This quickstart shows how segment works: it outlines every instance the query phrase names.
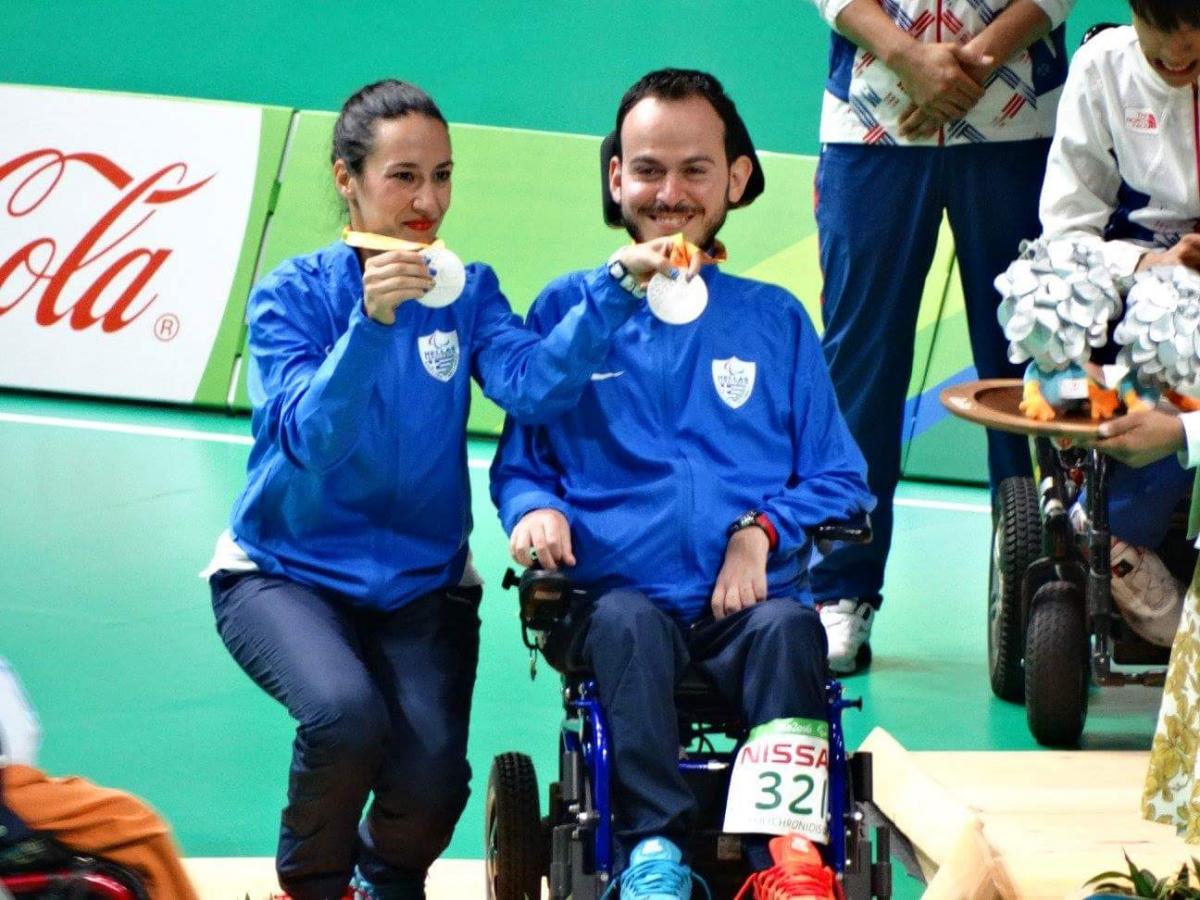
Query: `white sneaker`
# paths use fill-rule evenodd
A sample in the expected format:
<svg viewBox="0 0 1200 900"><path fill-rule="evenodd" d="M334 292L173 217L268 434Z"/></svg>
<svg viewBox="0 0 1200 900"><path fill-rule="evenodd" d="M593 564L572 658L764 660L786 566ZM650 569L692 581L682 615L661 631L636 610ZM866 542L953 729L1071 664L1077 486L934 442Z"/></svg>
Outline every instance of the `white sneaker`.
<svg viewBox="0 0 1200 900"><path fill-rule="evenodd" d="M851 674L870 663L870 652L869 640L875 609L870 603L853 597L821 605L818 611L827 636L829 667L835 674Z"/></svg>
<svg viewBox="0 0 1200 900"><path fill-rule="evenodd" d="M1178 626L1184 598L1184 585L1174 578L1155 552L1113 539L1111 558L1111 591L1113 600L1132 629L1144 639L1159 646L1171 647Z"/></svg>

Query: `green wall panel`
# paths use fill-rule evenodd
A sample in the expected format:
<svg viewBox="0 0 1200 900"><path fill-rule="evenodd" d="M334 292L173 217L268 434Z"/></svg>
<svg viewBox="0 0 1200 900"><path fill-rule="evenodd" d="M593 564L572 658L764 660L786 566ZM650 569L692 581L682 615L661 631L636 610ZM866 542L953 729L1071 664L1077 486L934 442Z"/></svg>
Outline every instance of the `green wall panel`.
<svg viewBox="0 0 1200 900"><path fill-rule="evenodd" d="M988 483L986 431L982 427L948 416L938 421L910 442L904 469L904 478L983 484ZM937 402L935 397L929 397L928 402Z"/></svg>
<svg viewBox="0 0 1200 900"><path fill-rule="evenodd" d="M941 407L938 395L940 385L973 365L967 329L962 287L956 262L948 273L944 301L933 331L929 357L921 383L910 389L908 436L902 470L905 477L978 483L987 483L986 433L983 428L951 416Z"/></svg>
<svg viewBox="0 0 1200 900"><path fill-rule="evenodd" d="M244 338L243 323L246 299L255 276L255 265L274 187L279 170L292 110L271 107L263 109L260 135L259 158L252 198L246 224L245 238L230 292L230 298L206 367L195 396L195 404L207 406L224 407L228 404L230 374Z"/></svg>

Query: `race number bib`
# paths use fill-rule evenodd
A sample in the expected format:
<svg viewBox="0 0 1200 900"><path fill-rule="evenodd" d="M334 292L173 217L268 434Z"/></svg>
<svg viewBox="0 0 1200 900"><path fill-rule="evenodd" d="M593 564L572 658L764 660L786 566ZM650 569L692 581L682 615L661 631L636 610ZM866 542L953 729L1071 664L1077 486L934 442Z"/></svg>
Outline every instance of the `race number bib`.
<svg viewBox="0 0 1200 900"><path fill-rule="evenodd" d="M827 814L828 796L828 722L795 718L774 720L754 728L745 743L738 751L730 781L723 830L728 833L750 833L783 834L797 832L816 842L828 842Z"/></svg>

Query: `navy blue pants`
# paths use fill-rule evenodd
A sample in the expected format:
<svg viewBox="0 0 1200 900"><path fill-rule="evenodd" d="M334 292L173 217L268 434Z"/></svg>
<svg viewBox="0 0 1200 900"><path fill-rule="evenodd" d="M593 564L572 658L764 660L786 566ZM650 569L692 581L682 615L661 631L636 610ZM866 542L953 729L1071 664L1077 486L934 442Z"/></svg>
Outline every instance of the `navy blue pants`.
<svg viewBox="0 0 1200 900"><path fill-rule="evenodd" d="M284 705L297 724L286 804L282 818L276 865L282 887L297 900L340 898L356 865L391 897L422 896L425 872L447 845L469 795L470 768L466 757L468 725L479 646L478 588L453 588L422 597L389 614L355 607L345 598L267 574L220 571L210 579L218 632L235 660L264 691ZM375 796L365 817L362 812L372 791Z"/></svg>
<svg viewBox="0 0 1200 900"><path fill-rule="evenodd" d="M825 680L827 647L824 631L815 609L790 599L770 599L718 621L707 619L687 630L638 592L618 589L598 598L583 645L583 661L594 675L611 734L614 825L618 859L623 861L642 838L658 834L683 844L694 823L696 802L678 767L679 735L672 690L689 662L711 680L744 717L749 727L789 716L826 720Z"/></svg>
<svg viewBox="0 0 1200 900"><path fill-rule="evenodd" d="M1038 203L1050 141L1023 141L951 147L879 147L829 143L823 147L816 177L818 235L823 276L823 346L841 410L868 463L868 483L879 502L872 514L874 538L871 544L842 546L813 569L813 592L818 602L879 594L893 529L893 496L900 473L903 412L912 369L916 325L924 284L933 258L943 211L947 214L955 239L975 368L980 378L1019 377L1022 370L1007 361L1007 343L995 317L999 299L992 282L1018 254L1019 241L1039 235ZM988 464L993 487L1008 476L1031 474L1030 452L1025 437L988 431Z"/></svg>
<svg viewBox="0 0 1200 900"><path fill-rule="evenodd" d="M1172 515L1192 486L1195 473L1182 467L1173 454L1153 464L1140 468L1132 468L1115 461L1110 464L1109 485L1109 507L1110 529L1113 536L1134 545L1154 549L1162 543L1168 531Z"/></svg>

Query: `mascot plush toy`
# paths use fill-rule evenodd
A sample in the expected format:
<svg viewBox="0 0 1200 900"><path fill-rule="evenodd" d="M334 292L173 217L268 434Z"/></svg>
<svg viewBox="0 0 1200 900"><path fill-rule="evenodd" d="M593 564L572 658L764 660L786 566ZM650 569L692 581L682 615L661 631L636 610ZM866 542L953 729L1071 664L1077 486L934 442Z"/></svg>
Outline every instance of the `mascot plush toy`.
<svg viewBox="0 0 1200 900"><path fill-rule="evenodd" d="M1138 273L1127 298L1128 312L1114 332L1114 339L1120 346L1115 374L1121 378L1119 390L1121 399L1130 411L1152 407L1163 394L1185 411L1200 409L1200 274L1184 266L1165 266Z"/></svg>
<svg viewBox="0 0 1200 900"><path fill-rule="evenodd" d="M1107 390L1089 376L1083 365L1089 361L1091 350L1107 343L1108 323L1120 316L1123 307L1120 293L1099 252L1096 241L1072 237L1024 242L1020 256L994 283L1002 298L997 315L1009 343L1009 358L1014 364L1028 361L1020 410L1029 418L1047 422L1068 411L1086 412L1095 420L1113 417L1119 402L1116 391Z"/></svg>

